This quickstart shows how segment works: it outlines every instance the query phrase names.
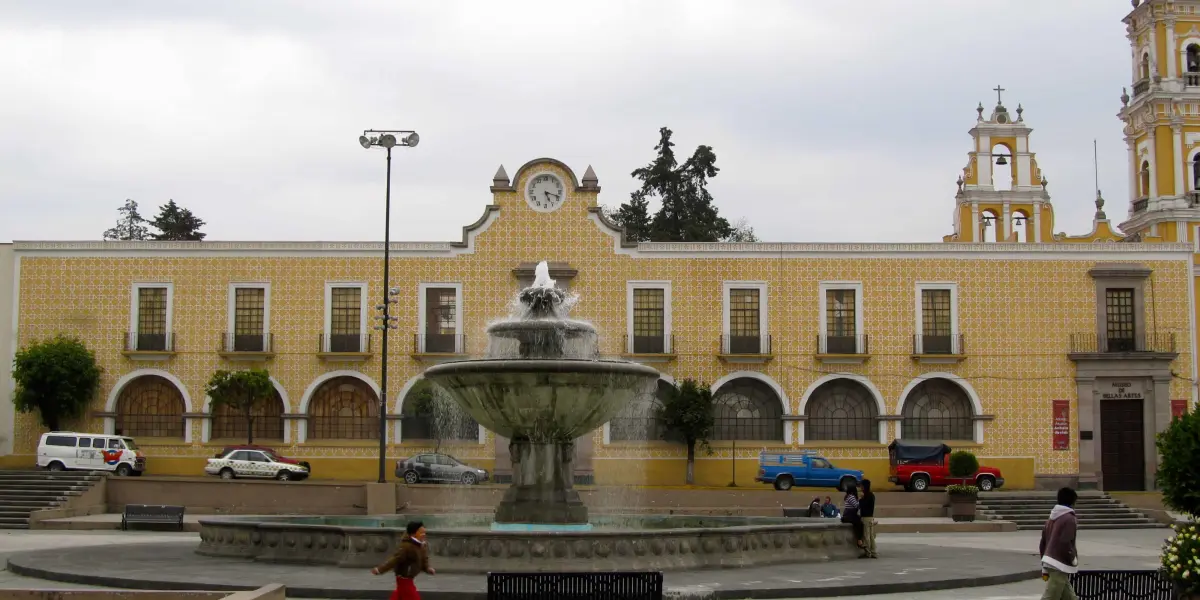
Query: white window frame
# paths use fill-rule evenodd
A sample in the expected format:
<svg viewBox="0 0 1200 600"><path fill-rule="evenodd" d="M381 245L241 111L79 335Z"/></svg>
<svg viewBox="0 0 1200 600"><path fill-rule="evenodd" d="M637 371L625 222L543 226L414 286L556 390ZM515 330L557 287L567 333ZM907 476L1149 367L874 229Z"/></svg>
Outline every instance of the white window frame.
<svg viewBox="0 0 1200 600"><path fill-rule="evenodd" d="M167 299L166 318L166 331L169 338L172 334L173 324L173 312L174 290L173 283L165 282L136 282L132 285L131 294L130 326L131 346L137 345L139 321L139 290L144 289L166 288ZM140 350L133 346L131 350ZM173 348L173 341L168 348Z"/></svg>
<svg viewBox="0 0 1200 600"><path fill-rule="evenodd" d="M865 353L863 335L863 282L845 281L826 281L819 283L819 327L818 354L828 354L827 341L828 332L827 317L827 292L833 290L851 290L855 292L855 349L857 354Z"/></svg>
<svg viewBox="0 0 1200 600"><path fill-rule="evenodd" d="M768 283L764 281L725 281L722 285L723 304L722 325L722 333L726 340L730 335L730 308L731 290L736 289L757 289L759 293L759 303L760 325L759 333L760 341L760 354L766 354L767 337L769 330L768 305ZM725 352L726 348L722 347L720 352Z"/></svg>
<svg viewBox="0 0 1200 600"><path fill-rule="evenodd" d="M323 329L324 339L322 351L328 353L331 334L332 318L332 292L334 288L358 288L360 292L360 352L366 352L366 340L370 331L368 326L369 318L369 285L365 282L331 281L327 281L324 290L324 318Z"/></svg>
<svg viewBox="0 0 1200 600"><path fill-rule="evenodd" d="M464 353L466 349L462 347L465 341L463 334L463 286L461 282L456 283L446 282L444 283L420 283L418 287L418 336L421 341L420 352L425 352L425 337L427 330L427 290L433 288L454 288L456 296L455 331L455 353Z"/></svg>
<svg viewBox="0 0 1200 600"><path fill-rule="evenodd" d="M236 289L264 289L264 304L263 327L264 347L269 351L274 351L273 344L268 344L271 332L271 284L267 282L235 282L229 284L228 290L227 323L226 336L233 336L235 331L236 305ZM229 350L229 339L222 341L225 350Z"/></svg>
<svg viewBox="0 0 1200 600"><path fill-rule="evenodd" d="M672 281L635 280L637 281L627 281L626 308L627 321L626 334L626 352L630 354L634 353L633 343L634 331L634 292L638 289L658 289L663 291L664 299L664 353L669 354L673 353L672 304Z"/></svg>
<svg viewBox="0 0 1200 600"><path fill-rule="evenodd" d="M926 290L950 290L951 351L952 355L960 354L962 350L959 346L958 299L958 284L954 282L917 282L915 286L915 325L914 334L921 336L919 344L914 348L917 354L923 354L923 310L922 293Z"/></svg>
<svg viewBox="0 0 1200 600"><path fill-rule="evenodd" d="M1200 253L1200 225L1194 225L1192 228L1192 239L1195 252Z"/></svg>

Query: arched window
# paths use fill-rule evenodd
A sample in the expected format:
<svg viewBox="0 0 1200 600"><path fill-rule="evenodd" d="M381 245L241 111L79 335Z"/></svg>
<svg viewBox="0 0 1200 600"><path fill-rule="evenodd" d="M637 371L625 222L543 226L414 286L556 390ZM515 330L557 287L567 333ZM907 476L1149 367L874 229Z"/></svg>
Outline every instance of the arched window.
<svg viewBox="0 0 1200 600"><path fill-rule="evenodd" d="M1200 191L1200 153L1197 153L1195 157L1192 160L1192 176L1193 182L1192 191Z"/></svg>
<svg viewBox="0 0 1200 600"><path fill-rule="evenodd" d="M122 435L134 437L185 438L184 400L181 392L173 383L162 377L151 375L135 378L122 389L117 401L116 430Z"/></svg>
<svg viewBox="0 0 1200 600"><path fill-rule="evenodd" d="M1034 237L1028 234L1028 226L1031 226L1028 216L1022 211L1018 210L1012 214L1011 226L1011 230L1013 234L1012 241L1017 242L1028 241Z"/></svg>
<svg viewBox="0 0 1200 600"><path fill-rule="evenodd" d="M479 434L479 424L453 400L442 395L426 380L422 379L412 386L405 396L401 410L401 439L405 442L422 440L431 441L477 441Z"/></svg>
<svg viewBox="0 0 1200 600"><path fill-rule="evenodd" d="M739 378L725 384L713 395L715 421L712 440L722 440L783 441L782 403L779 397L771 387L761 380L749 378Z"/></svg>
<svg viewBox="0 0 1200 600"><path fill-rule="evenodd" d="M1150 194L1151 171L1148 161L1143 161L1140 173L1140 198L1148 198Z"/></svg>
<svg viewBox="0 0 1200 600"><path fill-rule="evenodd" d="M260 404L252 409L253 421L253 440L281 441L284 439L284 420L282 416L285 410L282 398L276 390L271 400ZM223 404L213 408L210 439L250 439L247 420L244 413L227 405Z"/></svg>
<svg viewBox="0 0 1200 600"><path fill-rule="evenodd" d="M1187 73L1200 73L1200 45L1194 44L1189 44L1186 49L1185 60L1185 68ZM1197 85L1190 80L1189 80L1187 85Z"/></svg>
<svg viewBox="0 0 1200 600"><path fill-rule="evenodd" d="M366 382L354 377L344 376L331 379L323 383L313 395L310 401L308 420L308 439L379 439L379 403L377 395Z"/></svg>
<svg viewBox="0 0 1200 600"><path fill-rule="evenodd" d="M657 415L663 404L663 399L673 392L673 384L660 379L654 396L634 398L609 422L609 442L630 441L682 441L668 435Z"/></svg>
<svg viewBox="0 0 1200 600"><path fill-rule="evenodd" d="M1140 79L1144 80L1150 78L1150 57L1148 52L1144 52L1142 56L1141 62L1140 73Z"/></svg>
<svg viewBox="0 0 1200 600"><path fill-rule="evenodd" d="M974 439L974 416L971 402L965 391L955 383L944 379L934 378L922 382L913 388L904 400L901 425L901 435L902 439L917 440L944 441L950 440L965 441Z"/></svg>
<svg viewBox="0 0 1200 600"><path fill-rule="evenodd" d="M812 441L837 441L846 440L879 441L878 415L878 406L867 388L859 382L847 379L837 379L821 384L811 395L806 406L805 439Z"/></svg>
<svg viewBox="0 0 1200 600"><path fill-rule="evenodd" d="M1006 146L1002 144L998 144L992 147L992 157L995 162L992 171L992 185L994 190L999 191L1012 191L1016 166L1014 157L1010 149Z"/></svg>
<svg viewBox="0 0 1200 600"><path fill-rule="evenodd" d="M993 243L997 241L998 237L997 229L998 229L1000 222L996 213L990 210L986 210L981 213L980 220L980 226L981 230L980 237L981 242Z"/></svg>

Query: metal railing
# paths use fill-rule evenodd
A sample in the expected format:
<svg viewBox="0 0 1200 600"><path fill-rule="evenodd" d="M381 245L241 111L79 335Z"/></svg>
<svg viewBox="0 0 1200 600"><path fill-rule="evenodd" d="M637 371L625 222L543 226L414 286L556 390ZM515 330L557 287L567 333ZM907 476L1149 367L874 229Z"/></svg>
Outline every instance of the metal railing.
<svg viewBox="0 0 1200 600"><path fill-rule="evenodd" d="M1071 586L1080 600L1172 600L1177 597L1173 583L1157 570L1129 570L1127 571L1082 571L1071 575Z"/></svg>
<svg viewBox="0 0 1200 600"><path fill-rule="evenodd" d="M556 600L566 598L583 600L606 599L638 600L660 600L664 597L662 572L643 571L639 572L525 573L513 572L489 573L487 579L487 599L492 600Z"/></svg>
<svg viewBox="0 0 1200 600"><path fill-rule="evenodd" d="M1186 72L1185 75L1185 85L1190 87L1195 86L1200 86L1200 73L1192 72Z"/></svg>
<svg viewBox="0 0 1200 600"><path fill-rule="evenodd" d="M1148 207L1149 199L1145 197L1135 200L1132 204L1132 209L1135 214L1137 213L1144 212Z"/></svg>
<svg viewBox="0 0 1200 600"><path fill-rule="evenodd" d="M625 335L623 345L627 353L632 354L668 354L673 352L674 346L674 334L666 334L657 336L633 336Z"/></svg>
<svg viewBox="0 0 1200 600"><path fill-rule="evenodd" d="M878 420L874 417L810 417L805 422L805 441L879 441L879 431Z"/></svg>
<svg viewBox="0 0 1200 600"><path fill-rule="evenodd" d="M234 334L226 332L222 334L220 347L223 352L230 353L244 352L249 353L270 353L274 351L273 338L273 333L259 334Z"/></svg>
<svg viewBox="0 0 1200 600"><path fill-rule="evenodd" d="M466 336L462 334L419 334L414 334L414 353L421 354L458 354L465 353L466 343Z"/></svg>
<svg viewBox="0 0 1200 600"><path fill-rule="evenodd" d="M1070 353L1139 353L1143 352L1156 353L1173 353L1177 351L1175 333L1165 333L1134 335L1117 337L1103 336L1092 333L1077 333L1070 335Z"/></svg>
<svg viewBox="0 0 1200 600"><path fill-rule="evenodd" d="M742 354L751 355L755 354L768 355L772 354L772 341L770 335L760 336L744 336L722 335L720 338L720 353L724 355L735 355Z"/></svg>
<svg viewBox="0 0 1200 600"><path fill-rule="evenodd" d="M174 337L174 332L158 334L150 334L134 332L126 332L124 338L123 349L128 352L138 351L145 352L175 352Z"/></svg>
<svg viewBox="0 0 1200 600"><path fill-rule="evenodd" d="M319 353L371 353L371 334L320 334L318 342Z"/></svg>
<svg viewBox="0 0 1200 600"><path fill-rule="evenodd" d="M935 335L913 334L913 355L935 355L939 354L950 355L960 355L965 353L965 338L961 335Z"/></svg>
<svg viewBox="0 0 1200 600"><path fill-rule="evenodd" d="M869 338L867 334L860 334L858 335L830 335L818 336L818 354L839 354L848 355L869 354Z"/></svg>
<svg viewBox="0 0 1200 600"><path fill-rule="evenodd" d="M1139 96L1148 92L1150 88L1150 78L1140 80L1133 85L1133 96L1135 97Z"/></svg>

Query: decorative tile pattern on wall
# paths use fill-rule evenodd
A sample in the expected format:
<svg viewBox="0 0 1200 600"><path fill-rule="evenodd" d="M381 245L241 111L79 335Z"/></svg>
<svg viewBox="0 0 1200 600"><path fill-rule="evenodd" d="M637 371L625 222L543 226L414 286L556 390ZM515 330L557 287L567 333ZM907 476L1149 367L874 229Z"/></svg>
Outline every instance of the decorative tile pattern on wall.
<svg viewBox="0 0 1200 600"><path fill-rule="evenodd" d="M1066 474L1077 472L1077 438L1069 451L1052 451L1052 400L1075 399L1074 368L1067 356L1069 334L1095 332L1095 287L1087 272L1096 262L1135 261L1154 269L1154 287L1147 287L1147 312L1153 309L1156 332L1176 334L1178 373L1191 373L1187 255L1178 259L1120 249L1098 261L1096 253L1008 260L969 250L913 255L856 251L800 256L640 255L616 254L612 234L602 230L586 209L595 205L595 192L571 191L563 207L547 214L529 209L519 192L496 192L499 215L473 238L471 251L400 252L392 257L391 285L403 290L394 314L400 321L390 346L389 383L391 413L400 413L396 396L424 365L410 355L418 325L418 285L423 282L462 282L464 332L470 354L484 352L486 323L506 313L517 285L511 270L520 263L543 260L566 262L579 271L570 288L581 295L573 315L593 322L601 332L603 353L619 355L626 328L626 281L671 280L675 361L654 365L678 380L689 378L710 384L741 369L763 373L785 390L787 414L798 414L806 388L830 372L856 373L870 380L882 395L887 414L895 414L904 387L925 373L950 372L969 382L994 420L985 423L981 457L1035 457L1037 473ZM271 282L270 321L277 355L265 365L286 392L287 413L298 413L306 390L322 373L353 368L375 383L379 375L379 339L376 331L373 356L361 364L331 364L317 357L318 338L324 331L326 281L369 281L370 307L380 303L379 259L353 246L342 257L335 252L233 250L204 254L146 243L143 250L87 254L70 250L30 252L20 257L19 338L21 345L62 332L80 336L95 352L105 374L94 409L101 412L119 378L141 368L162 368L179 378L192 402L189 412L203 411L203 386L216 369L241 367L217 356L220 337L228 328L228 287L231 282ZM726 364L717 357L723 310L723 281L766 281L774 359L763 365ZM863 333L870 336L871 358L863 365L824 365L815 358L819 325L818 284L822 281L862 282ZM911 359L917 282L957 282L958 331L964 336L967 358L959 364L922 365ZM177 354L167 362L135 363L122 355L122 338L129 329L131 289L135 282L171 282L174 286L173 325ZM288 419L292 443L285 451L298 456L371 457L377 453L373 442L297 444L299 422ZM595 435L596 458L655 458L683 456L683 448L662 443L604 443L599 431ZM205 456L212 450L201 442L201 421L191 419L192 443L143 440L154 455ZM41 430L34 415L18 415L16 453L33 453ZM885 445L857 443L821 448L832 457L886 457ZM464 458L491 458L491 434L483 444L455 443L449 447ZM549 169L571 183L573 176L548 163L517 174L517 191L530 175ZM1191 397L1187 381L1172 382L1172 397ZM738 455L755 457L762 444L738 444ZM103 420L89 417L75 427L100 432ZM732 448L714 443L715 457L730 457ZM426 446L392 444L393 455ZM797 423L785 422L795 440Z"/></svg>

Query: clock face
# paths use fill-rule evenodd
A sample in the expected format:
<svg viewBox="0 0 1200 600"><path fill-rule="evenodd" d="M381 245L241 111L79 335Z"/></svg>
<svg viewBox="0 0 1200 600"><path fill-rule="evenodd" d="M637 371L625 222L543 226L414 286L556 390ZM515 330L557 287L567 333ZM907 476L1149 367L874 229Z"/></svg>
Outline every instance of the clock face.
<svg viewBox="0 0 1200 600"><path fill-rule="evenodd" d="M539 212L551 212L558 209L565 200L565 187L560 179L556 175L549 173L542 173L531 177L527 185L526 200L530 207Z"/></svg>

